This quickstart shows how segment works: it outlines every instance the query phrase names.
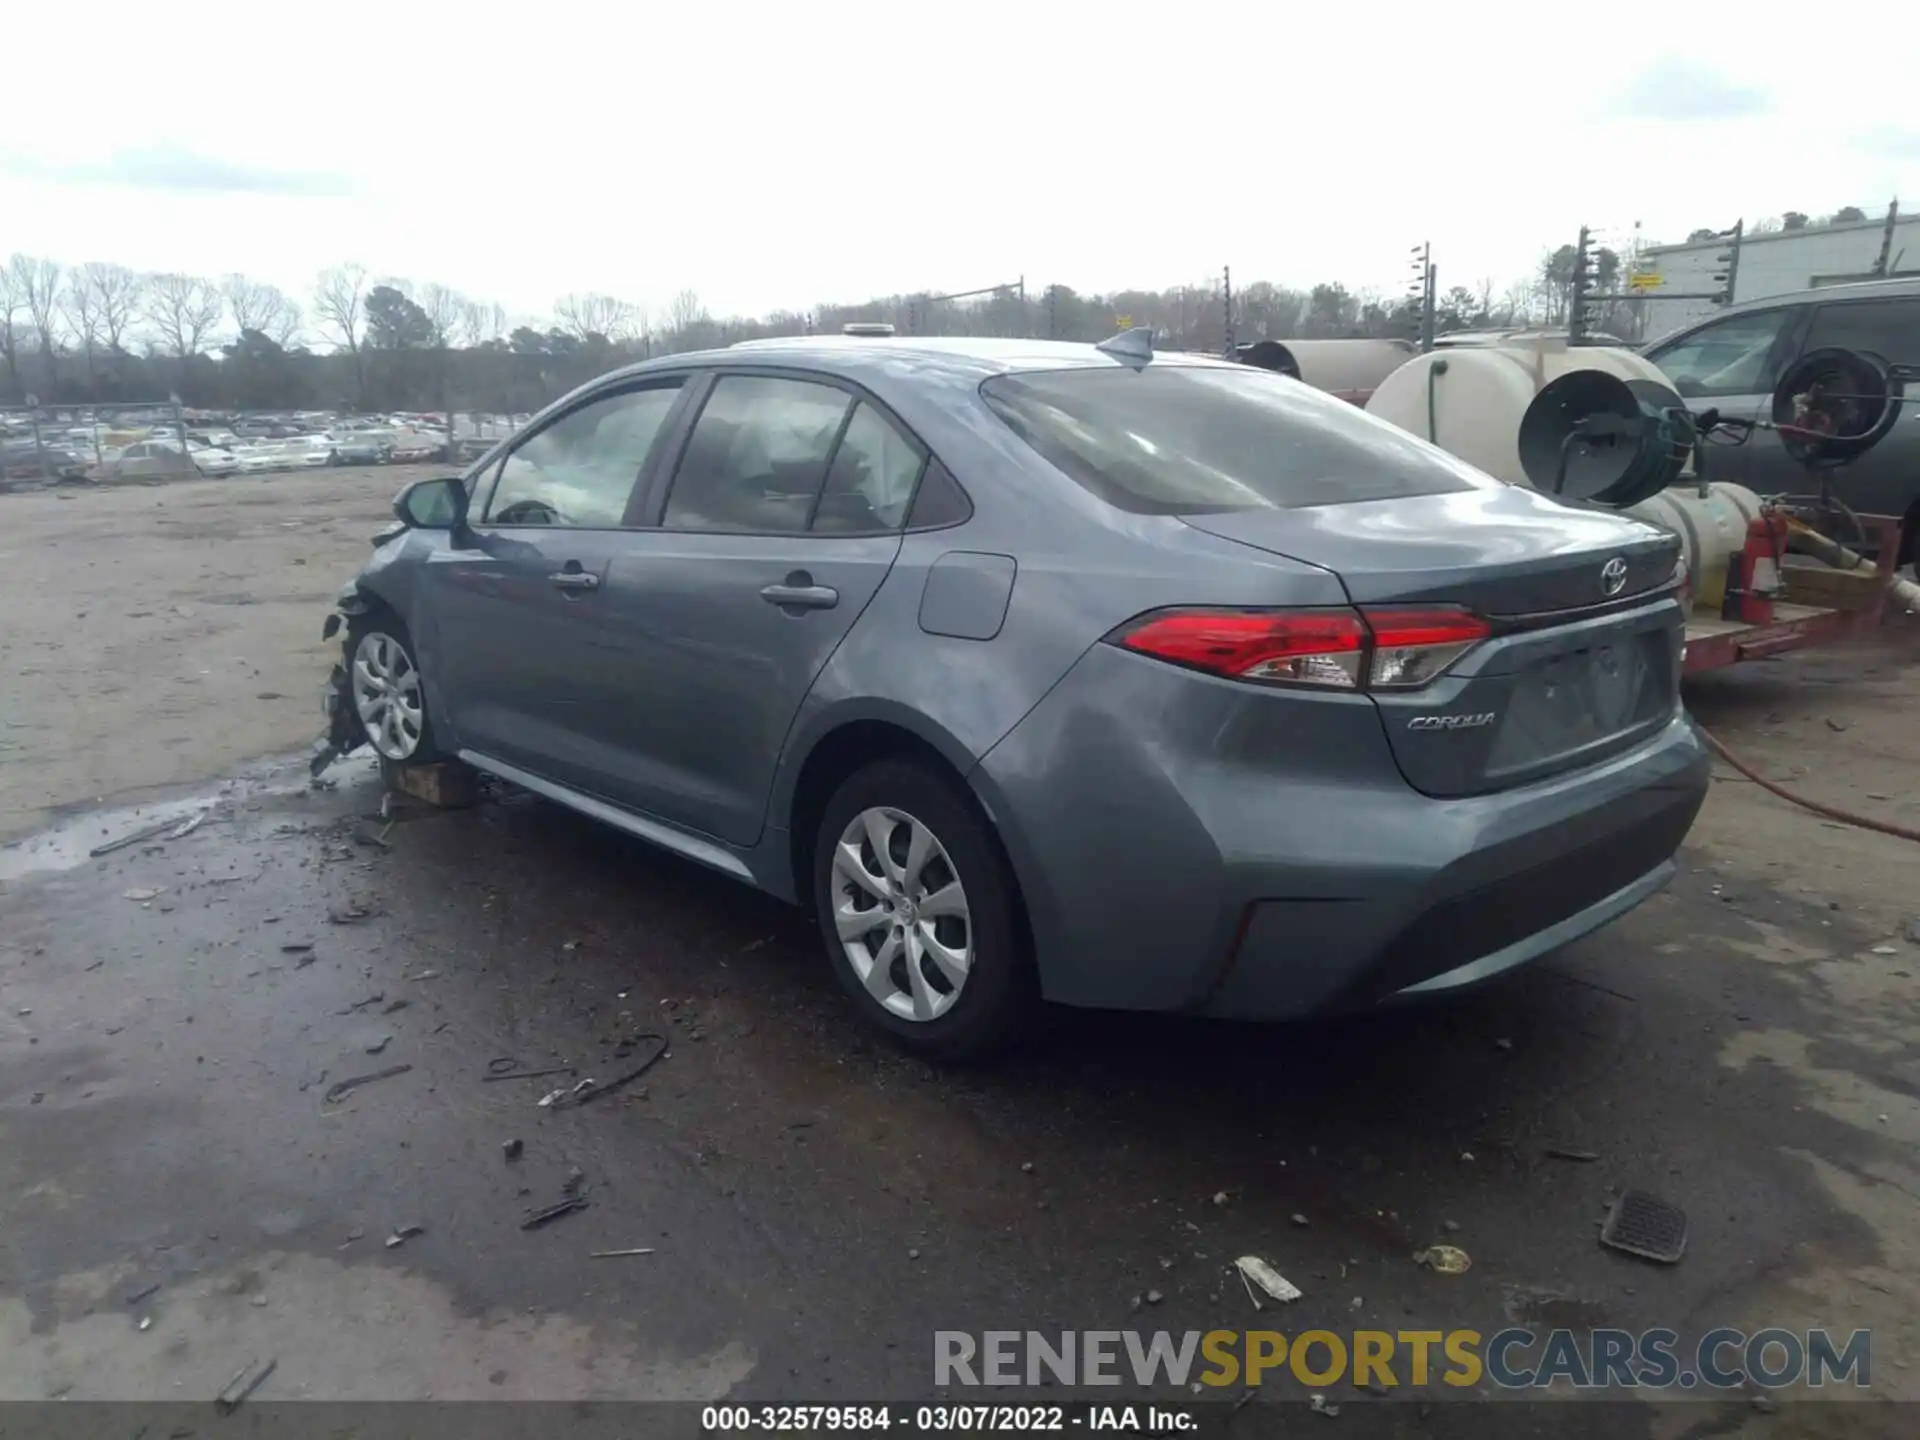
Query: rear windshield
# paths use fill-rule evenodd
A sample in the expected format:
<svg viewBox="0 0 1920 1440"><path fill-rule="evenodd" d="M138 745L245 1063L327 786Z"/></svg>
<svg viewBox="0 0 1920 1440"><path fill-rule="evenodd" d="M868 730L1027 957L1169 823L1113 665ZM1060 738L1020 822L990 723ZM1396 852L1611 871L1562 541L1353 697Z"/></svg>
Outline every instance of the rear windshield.
<svg viewBox="0 0 1920 1440"><path fill-rule="evenodd" d="M1298 508L1463 491L1500 483L1384 422L1288 377L1257 369L1150 364L1138 369L1121 366L997 376L983 383L981 394L998 415L1035 450L1071 478L1115 507L1139 513L1172 514L1259 508Z"/></svg>

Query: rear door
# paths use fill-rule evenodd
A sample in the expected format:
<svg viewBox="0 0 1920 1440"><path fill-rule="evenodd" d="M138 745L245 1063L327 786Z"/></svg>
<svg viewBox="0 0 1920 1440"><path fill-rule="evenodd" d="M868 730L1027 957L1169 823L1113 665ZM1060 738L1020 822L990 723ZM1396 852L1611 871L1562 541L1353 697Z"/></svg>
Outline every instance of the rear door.
<svg viewBox="0 0 1920 1440"><path fill-rule="evenodd" d="M792 720L818 674L884 580L899 550L905 516L927 452L871 398L813 375L741 369L714 374L688 404L689 421L670 470L663 464L647 507L647 528L623 535L621 554L596 598L605 608L599 635L611 659L592 673L590 719L612 799L739 846L753 844L760 835L774 770Z"/></svg>
<svg viewBox="0 0 1920 1440"><path fill-rule="evenodd" d="M1801 353L1830 347L1869 352L1892 364L1920 365L1920 297L1848 300L1816 305ZM1857 513L1902 516L1920 494L1920 403L1910 402L1904 405L1891 433L1859 459L1831 473L1833 493ZM1796 466L1802 491L1816 488Z"/></svg>
<svg viewBox="0 0 1920 1440"><path fill-rule="evenodd" d="M1772 392L1792 355L1805 317L1805 307L1791 304L1719 318L1649 350L1647 356L1663 373L1694 412L1715 409L1728 418L1752 421L1770 417ZM1707 450L1708 480L1727 480L1767 494L1804 488L1804 473L1787 459L1775 435L1756 431L1741 445L1712 444Z"/></svg>

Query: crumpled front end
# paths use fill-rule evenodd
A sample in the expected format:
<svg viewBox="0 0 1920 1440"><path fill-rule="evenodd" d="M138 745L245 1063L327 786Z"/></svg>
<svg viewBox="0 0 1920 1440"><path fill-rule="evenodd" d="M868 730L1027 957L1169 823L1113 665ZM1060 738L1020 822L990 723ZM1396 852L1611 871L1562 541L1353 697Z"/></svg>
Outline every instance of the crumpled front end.
<svg viewBox="0 0 1920 1440"><path fill-rule="evenodd" d="M353 704L344 645L321 691L322 712L326 722L322 734L313 742L309 762L310 774L317 779L338 757L351 753L365 743L365 731ZM322 627L322 640L332 641L354 617L365 612L366 602L355 584L349 584L336 598L334 610L325 617Z"/></svg>

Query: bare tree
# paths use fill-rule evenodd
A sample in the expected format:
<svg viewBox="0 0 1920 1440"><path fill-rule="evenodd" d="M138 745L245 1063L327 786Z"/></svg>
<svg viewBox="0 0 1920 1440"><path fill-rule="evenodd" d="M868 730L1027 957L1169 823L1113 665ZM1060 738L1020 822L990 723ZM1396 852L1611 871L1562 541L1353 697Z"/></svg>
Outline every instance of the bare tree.
<svg viewBox="0 0 1920 1440"><path fill-rule="evenodd" d="M695 291L687 289L678 292L668 306L667 315L669 328L677 332L687 331L708 318L706 309Z"/></svg>
<svg viewBox="0 0 1920 1440"><path fill-rule="evenodd" d="M260 331L282 349L290 348L302 334L304 319L301 307L276 289L277 303L263 319Z"/></svg>
<svg viewBox="0 0 1920 1440"><path fill-rule="evenodd" d="M489 305L483 300L467 300L464 295L453 321L453 344L462 349L473 349L495 339L507 326L507 316L499 305Z"/></svg>
<svg viewBox="0 0 1920 1440"><path fill-rule="evenodd" d="M563 327L583 340L592 334L611 340L625 339L631 334L637 315L636 307L627 302L605 295L590 292L583 294L568 294L555 302L555 314Z"/></svg>
<svg viewBox="0 0 1920 1440"><path fill-rule="evenodd" d="M61 299L62 311L69 328L80 344L89 392L93 390L97 377L96 357L104 331L104 321L100 307L100 298L88 275L89 266L84 266L70 274Z"/></svg>
<svg viewBox="0 0 1920 1440"><path fill-rule="evenodd" d="M365 398L365 380L363 344L365 333L365 303L367 276L365 267L355 262L324 270L317 280L314 295L314 310L319 322L339 346L349 352L354 372L357 398Z"/></svg>
<svg viewBox="0 0 1920 1440"><path fill-rule="evenodd" d="M45 369L47 390L51 394L57 382L57 362L59 351L59 329L63 268L54 260L40 258L27 260L22 268L21 285L30 319L37 337Z"/></svg>
<svg viewBox="0 0 1920 1440"><path fill-rule="evenodd" d="M220 323L225 307L224 298L218 286L202 278L175 272L148 277L145 314L157 334L162 350L180 359L183 375L191 357L201 354Z"/></svg>
<svg viewBox="0 0 1920 1440"><path fill-rule="evenodd" d="M144 299L142 278L127 267L103 262L89 262L79 268L70 284L86 288L91 294L90 307L98 318L100 336L109 354L120 352L128 330L140 313Z"/></svg>
<svg viewBox="0 0 1920 1440"><path fill-rule="evenodd" d="M444 349L458 343L458 338L464 327L467 302L457 291L436 282L428 282L422 286L415 300L425 315L432 331L434 347Z"/></svg>
<svg viewBox="0 0 1920 1440"><path fill-rule="evenodd" d="M25 271L33 262L25 255L15 254L0 270L0 356L4 357L7 368L10 392L17 396L23 392L19 371L18 354L22 329L21 318L27 311L24 277Z"/></svg>
<svg viewBox="0 0 1920 1440"><path fill-rule="evenodd" d="M265 336L283 348L299 329L300 311L277 287L237 274L230 274L220 283L227 309L237 331L253 331Z"/></svg>

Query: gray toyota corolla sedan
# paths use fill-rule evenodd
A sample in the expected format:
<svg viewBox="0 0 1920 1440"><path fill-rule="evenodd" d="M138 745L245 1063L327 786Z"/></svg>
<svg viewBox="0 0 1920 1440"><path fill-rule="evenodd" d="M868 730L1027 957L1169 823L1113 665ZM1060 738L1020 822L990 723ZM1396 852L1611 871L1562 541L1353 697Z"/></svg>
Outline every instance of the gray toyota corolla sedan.
<svg viewBox="0 0 1920 1440"><path fill-rule="evenodd" d="M858 1007L909 1046L944 1057L983 1050L1016 1035L1038 1001L1276 1019L1449 991L1512 969L1626 912L1665 882L1706 789L1707 757L1678 700L1682 621L1677 539L1651 526L1504 485L1357 409L1277 374L1189 355L1153 355L1137 331L1101 346L1010 340L809 337L664 358L606 375L550 407L459 478L415 483L395 503L402 522L340 598L346 649L332 695L335 745L369 744L389 764L452 757L815 911L827 956Z"/></svg>

